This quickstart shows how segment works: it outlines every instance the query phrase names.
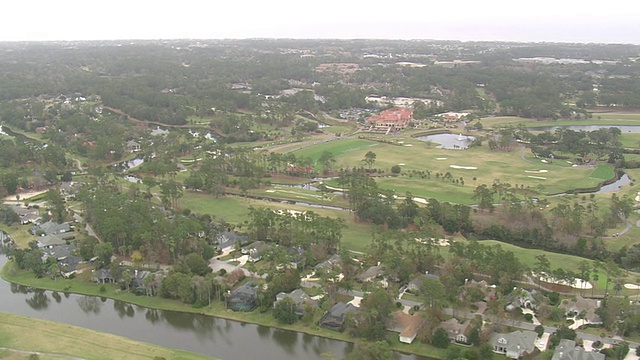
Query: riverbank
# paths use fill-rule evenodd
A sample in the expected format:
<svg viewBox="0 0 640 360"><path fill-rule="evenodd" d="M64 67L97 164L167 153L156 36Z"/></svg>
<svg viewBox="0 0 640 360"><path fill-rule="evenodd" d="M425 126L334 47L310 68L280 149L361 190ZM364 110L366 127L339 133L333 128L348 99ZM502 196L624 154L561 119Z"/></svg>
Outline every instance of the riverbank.
<svg viewBox="0 0 640 360"><path fill-rule="evenodd" d="M360 340L351 337L347 334L321 328L315 325L308 326L299 322L292 325L284 325L277 322L270 312L261 313L257 310L250 312L236 312L225 309L224 303L214 302L211 307L195 308L190 305L174 300L155 297L137 296L127 292L120 292L118 286L111 284L95 284L79 279L62 279L52 280L48 278L35 278L32 273L25 271L13 271L11 261L7 263L0 271L0 277L7 281L34 288L46 290L108 298L153 309L175 311L197 314L280 329L351 343ZM389 333L388 337L392 350L407 354L412 354L430 359L443 359L446 351L416 342L410 345L399 343L397 333ZM99 291L103 285L105 292Z"/></svg>
<svg viewBox="0 0 640 360"><path fill-rule="evenodd" d="M42 358L85 359L150 359L155 358L189 360L211 359L212 358L185 351L165 348L106 333L94 331L84 328L12 314L0 313L0 347L5 355L14 354L19 359L21 354L28 359L31 354L35 354Z"/></svg>

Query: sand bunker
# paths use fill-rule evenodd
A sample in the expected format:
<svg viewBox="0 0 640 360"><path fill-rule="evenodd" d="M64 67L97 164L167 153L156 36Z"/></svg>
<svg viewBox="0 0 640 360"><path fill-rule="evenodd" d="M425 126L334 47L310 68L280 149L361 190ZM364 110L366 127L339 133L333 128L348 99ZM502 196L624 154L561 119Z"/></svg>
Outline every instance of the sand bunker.
<svg viewBox="0 0 640 360"><path fill-rule="evenodd" d="M640 290L640 285L632 284L628 283L623 286L627 289L634 290Z"/></svg>
<svg viewBox="0 0 640 360"><path fill-rule="evenodd" d="M526 173L546 173L549 171L547 170L525 170Z"/></svg>
<svg viewBox="0 0 640 360"><path fill-rule="evenodd" d="M543 180L545 180L548 178L538 176L534 176L530 175L527 177L531 178Z"/></svg>
<svg viewBox="0 0 640 360"><path fill-rule="evenodd" d="M640 202L640 192L637 192L636 197L635 195L635 200L636 202Z"/></svg>
<svg viewBox="0 0 640 360"><path fill-rule="evenodd" d="M454 165L450 165L451 168L458 169L463 169L474 170L478 168L474 166L466 166Z"/></svg>
<svg viewBox="0 0 640 360"><path fill-rule="evenodd" d="M444 157L439 157L435 159L438 160L445 160L449 158Z"/></svg>
<svg viewBox="0 0 640 360"><path fill-rule="evenodd" d="M541 162L546 163L548 163L548 161L544 159L542 159Z"/></svg>
<svg viewBox="0 0 640 360"><path fill-rule="evenodd" d="M407 147L411 147L414 145L412 144L406 144L403 146Z"/></svg>
<svg viewBox="0 0 640 360"><path fill-rule="evenodd" d="M558 280L552 277L540 276L540 280L541 280L548 283L552 283L559 284L572 287L572 288L581 289L592 289L593 286L590 283L577 278L574 278L572 283L562 280Z"/></svg>
<svg viewBox="0 0 640 360"><path fill-rule="evenodd" d="M401 166L405 166L405 163L400 163L397 165Z"/></svg>
<svg viewBox="0 0 640 360"><path fill-rule="evenodd" d="M277 191L273 190L265 190L265 192L270 193L274 193Z"/></svg>

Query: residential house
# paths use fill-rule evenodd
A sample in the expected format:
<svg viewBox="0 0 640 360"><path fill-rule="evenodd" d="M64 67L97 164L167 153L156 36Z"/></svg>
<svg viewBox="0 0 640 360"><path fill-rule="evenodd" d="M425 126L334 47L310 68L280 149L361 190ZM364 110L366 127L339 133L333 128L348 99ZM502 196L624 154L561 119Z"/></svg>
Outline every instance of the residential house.
<svg viewBox="0 0 640 360"><path fill-rule="evenodd" d="M133 140L130 140L126 142L126 147L129 152L137 152L141 150L141 145L137 142Z"/></svg>
<svg viewBox="0 0 640 360"><path fill-rule="evenodd" d="M256 241L248 245L241 249L241 253L248 256L248 261L252 262L256 262L261 260L266 251L272 247L270 245L262 241Z"/></svg>
<svg viewBox="0 0 640 360"><path fill-rule="evenodd" d="M579 295L576 295L575 298L563 300L559 307L559 308L564 309L567 317L573 317L577 316L583 319L590 324L602 324L602 319L596 314L596 310L601 304L600 300L586 299Z"/></svg>
<svg viewBox="0 0 640 360"><path fill-rule="evenodd" d="M21 225L30 224L28 223L34 224L40 219L39 210L32 208L26 208L19 205L11 205L10 208L12 210L19 216Z"/></svg>
<svg viewBox="0 0 640 360"><path fill-rule="evenodd" d="M241 246L248 244L249 240L247 236L243 235L239 235L232 231L228 231L226 232L221 232L217 234L215 241L214 241L220 251L224 252L233 251L236 247L236 243Z"/></svg>
<svg viewBox="0 0 640 360"><path fill-rule="evenodd" d="M384 269L382 265L375 265L377 266L372 266L370 267L362 273L357 276L357 280L360 282L371 282L375 279L380 276L384 273Z"/></svg>
<svg viewBox="0 0 640 360"><path fill-rule="evenodd" d="M39 232L41 232L45 235L63 234L71 231L71 225L67 222L60 224L56 222L50 220L42 224L32 226L29 231L31 234L35 235Z"/></svg>
<svg viewBox="0 0 640 360"><path fill-rule="evenodd" d="M71 182L62 182L58 187L58 189L61 195L66 199L73 198L79 192L79 188L77 183Z"/></svg>
<svg viewBox="0 0 640 360"><path fill-rule="evenodd" d="M554 352L551 360L605 360L605 355L601 353L597 352L587 351L582 347L577 346L575 341L566 339L562 339L559 343Z"/></svg>
<svg viewBox="0 0 640 360"><path fill-rule="evenodd" d="M63 245L66 245L68 240L74 239L73 233L68 233L66 234L60 234L46 235L40 236L35 239L39 248L51 247Z"/></svg>
<svg viewBox="0 0 640 360"><path fill-rule="evenodd" d="M360 309L354 305L350 303L339 302L333 306L330 310L326 312L320 320L319 325L330 329L338 331L342 331L344 327L344 324L347 314L356 312Z"/></svg>
<svg viewBox="0 0 640 360"><path fill-rule="evenodd" d="M228 309L239 311L250 311L254 309L257 305L257 295L258 293L257 284L252 281L242 285L229 294L226 299L226 305Z"/></svg>
<svg viewBox="0 0 640 360"><path fill-rule="evenodd" d="M420 275L411 280L407 285L407 290L410 292L415 294L415 293L419 292L422 285L427 279L434 279L439 280L439 276L433 274L427 273L426 274Z"/></svg>
<svg viewBox="0 0 640 360"><path fill-rule="evenodd" d="M64 245L59 245L47 247L43 248L43 254L42 258L43 262L45 261L50 257L55 259L59 261L64 259L69 256L72 256L74 252L77 248L75 245L71 245L63 244Z"/></svg>
<svg viewBox="0 0 640 360"><path fill-rule="evenodd" d="M63 259L58 261L58 268L61 275L65 278L70 278L74 276L78 273L78 266L82 263L82 258L77 256L69 255Z"/></svg>
<svg viewBox="0 0 640 360"><path fill-rule="evenodd" d="M290 258L290 263L286 267L298 269L303 269L306 263L306 253L304 249L296 246L297 247L291 247L286 250Z"/></svg>
<svg viewBox="0 0 640 360"><path fill-rule="evenodd" d="M536 311L540 302L540 295L536 289L530 291L523 289L516 289L508 296L507 300L507 304L505 308L508 312L516 308L529 309Z"/></svg>
<svg viewBox="0 0 640 360"><path fill-rule="evenodd" d="M449 338L454 341L458 343L468 344L468 336L467 338L469 328L470 320L467 319L465 322L461 323L455 318L452 318L448 320L441 323L440 325L447 333Z"/></svg>
<svg viewBox="0 0 640 360"><path fill-rule="evenodd" d="M519 359L526 355L531 354L535 349L535 342L537 335L535 332L527 330L519 330L507 334L495 333L491 336L490 343L495 353L506 355L508 358L515 359Z"/></svg>
<svg viewBox="0 0 640 360"><path fill-rule="evenodd" d="M167 130L161 129L158 125L158 127L150 132L150 135L155 137L158 136L165 136L169 134L169 131Z"/></svg>
<svg viewBox="0 0 640 360"><path fill-rule="evenodd" d="M276 295L276 300L274 303L274 308L277 303L285 298L291 298L296 305L296 316L300 317L304 316L305 312L305 308L307 304L314 306L316 306L316 302L309 297L302 289L297 289L289 293L282 292Z"/></svg>
<svg viewBox="0 0 640 360"><path fill-rule="evenodd" d="M314 268L317 272L319 271L328 272L335 268L339 267L341 260L339 255L335 254L328 259L316 265Z"/></svg>
<svg viewBox="0 0 640 360"><path fill-rule="evenodd" d="M390 331L399 333L399 342L410 344L415 340L418 332L424 323L424 318L419 314L410 315L400 311L392 313L392 318L387 329Z"/></svg>
<svg viewBox="0 0 640 360"><path fill-rule="evenodd" d="M104 268L95 271L94 275L94 279L96 282L104 284L109 283L116 283L118 280L111 275L110 269Z"/></svg>
<svg viewBox="0 0 640 360"><path fill-rule="evenodd" d="M472 279L472 280L465 282L465 290L472 288L478 288L485 296L483 300L488 302L494 299L496 295L496 285L489 285L486 280L476 281Z"/></svg>

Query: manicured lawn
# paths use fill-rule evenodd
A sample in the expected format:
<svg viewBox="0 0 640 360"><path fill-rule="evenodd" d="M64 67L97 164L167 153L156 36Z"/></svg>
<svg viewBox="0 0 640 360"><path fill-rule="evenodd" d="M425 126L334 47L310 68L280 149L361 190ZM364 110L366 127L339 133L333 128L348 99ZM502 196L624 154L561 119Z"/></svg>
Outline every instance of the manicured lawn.
<svg viewBox="0 0 640 360"><path fill-rule="evenodd" d="M615 175L614 169L612 166L608 165L598 165L596 169L589 177L603 180L607 180L613 178Z"/></svg>
<svg viewBox="0 0 640 360"><path fill-rule="evenodd" d="M321 143L317 145L296 151L294 155L298 156L309 157L313 159L318 159L325 150L331 152L336 159L341 157L346 154L355 152L363 154L370 150L376 152L373 148L377 147L380 143L366 140L348 138L350 139L342 139ZM363 156L358 160L361 160L365 157Z"/></svg>
<svg viewBox="0 0 640 360"><path fill-rule="evenodd" d="M35 240L35 236L28 232L31 225L16 225L8 226L4 223L0 223L0 229L3 230L12 237L18 247L23 248L27 248L29 242Z"/></svg>
<svg viewBox="0 0 640 360"><path fill-rule="evenodd" d="M156 358L189 360L190 359L210 359L212 358L180 350L169 349L145 343L106 333L102 333L70 325L4 313L0 313L0 347L31 352L44 352L38 358L60 358L49 354L61 354L88 359L149 359ZM19 356L23 353L13 352L14 358L22 358L26 359L29 355ZM4 354L0 357L5 358Z"/></svg>
<svg viewBox="0 0 640 360"><path fill-rule="evenodd" d="M524 150L525 160L521 157L519 149L509 152L491 151L485 146L464 150L438 149L422 141L408 137L392 138L401 144L395 145L358 139L344 139L321 144L298 151L294 154L319 157L323 151L331 151L336 159L335 168L349 168L363 166L364 155L370 150L377 154L376 160L372 167L389 173L392 166L400 165L402 169L402 177L382 177L375 179L382 188L394 189L399 196L409 191L415 196L465 204L475 203L472 196L476 186L483 184L491 185L496 180L513 185L528 187L543 194L555 194L578 188L590 188L598 185L603 179L592 177L594 170L588 167L573 167L564 161L557 160L552 163L545 163L533 156L529 150ZM611 166L605 166L596 172L596 176L612 178L613 172ZM427 171L431 171L431 177L426 179L414 175L413 171ZM442 175L449 173L458 183L436 177L436 172Z"/></svg>

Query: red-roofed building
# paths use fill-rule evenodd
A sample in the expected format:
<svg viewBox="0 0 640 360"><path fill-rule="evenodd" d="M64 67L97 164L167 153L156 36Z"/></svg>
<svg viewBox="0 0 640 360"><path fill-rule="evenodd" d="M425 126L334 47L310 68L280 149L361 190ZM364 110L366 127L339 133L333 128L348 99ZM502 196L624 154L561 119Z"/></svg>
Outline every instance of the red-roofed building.
<svg viewBox="0 0 640 360"><path fill-rule="evenodd" d="M382 128L386 129L391 128L398 129L402 129L406 128L413 117L413 110L406 108L395 108L393 109L385 110L379 114L375 114L370 117L367 121L369 125L375 128Z"/></svg>

